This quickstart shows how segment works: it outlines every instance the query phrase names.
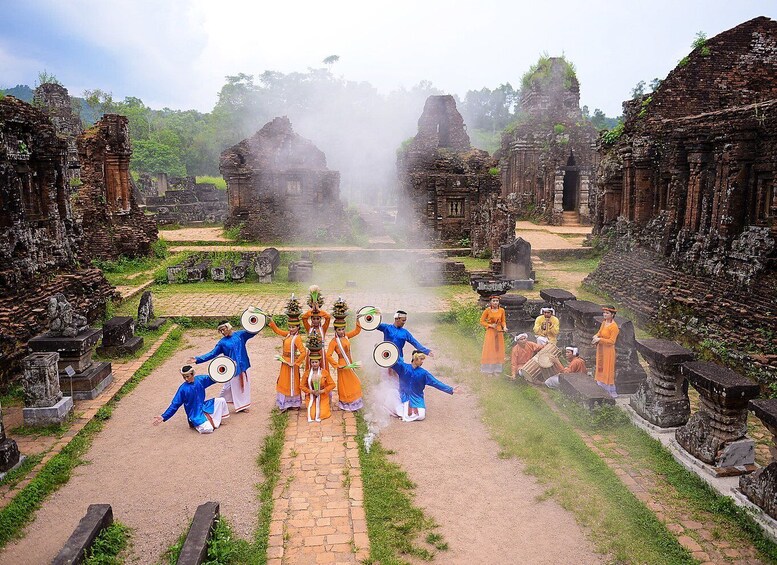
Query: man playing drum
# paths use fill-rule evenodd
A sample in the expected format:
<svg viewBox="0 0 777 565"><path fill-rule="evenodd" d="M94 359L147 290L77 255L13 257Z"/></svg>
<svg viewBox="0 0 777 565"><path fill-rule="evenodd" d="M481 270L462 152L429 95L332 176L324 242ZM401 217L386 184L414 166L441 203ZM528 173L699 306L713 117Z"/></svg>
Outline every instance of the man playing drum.
<svg viewBox="0 0 777 565"><path fill-rule="evenodd" d="M587 369L584 360L579 357L579 351L577 347L569 346L565 348L565 355L569 365L565 368L558 359L553 358L554 366L560 373L545 380L545 385L549 388L558 388L559 384L559 374L587 373Z"/></svg>
<svg viewBox="0 0 777 565"><path fill-rule="evenodd" d="M527 333L521 333L515 337L515 342L511 354L511 364L512 370L511 379L515 380L516 376L523 367L536 353L542 349L542 345L537 344L529 341Z"/></svg>
<svg viewBox="0 0 777 565"><path fill-rule="evenodd" d="M222 419L229 417L229 412L226 400L221 397L205 400L205 389L217 382L206 375L195 376L195 369L190 365L184 365L180 371L184 381L179 387L170 405L163 414L155 417L152 422L154 426L170 419L180 407L184 407L190 427L194 428L200 433L211 433L220 426Z"/></svg>

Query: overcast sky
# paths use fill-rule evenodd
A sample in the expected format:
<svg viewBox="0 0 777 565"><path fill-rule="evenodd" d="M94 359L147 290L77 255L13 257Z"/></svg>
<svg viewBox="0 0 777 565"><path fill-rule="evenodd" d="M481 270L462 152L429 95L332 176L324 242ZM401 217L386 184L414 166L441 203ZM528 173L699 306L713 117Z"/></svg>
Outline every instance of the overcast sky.
<svg viewBox="0 0 777 565"><path fill-rule="evenodd" d="M302 0L269 3L261 1L211 0L0 0L0 88L33 83L42 69L54 74L72 94L80 95L86 89L99 88L113 93L114 97L136 96L152 107L211 111L226 75L274 70L286 73L324 66L320 62L330 54L341 57L331 71L349 80L369 82L384 93L426 80L445 92L462 96L470 89L493 88L506 81L518 88L521 76L544 51L553 56L564 54L575 64L581 85L581 103L614 116L621 114L621 104L638 81L664 77L688 51L697 31L703 31L710 37L759 15L777 18L777 0L660 0L642 1L566 0L524 2L503 0L437 1L418 0L313 2Z"/></svg>

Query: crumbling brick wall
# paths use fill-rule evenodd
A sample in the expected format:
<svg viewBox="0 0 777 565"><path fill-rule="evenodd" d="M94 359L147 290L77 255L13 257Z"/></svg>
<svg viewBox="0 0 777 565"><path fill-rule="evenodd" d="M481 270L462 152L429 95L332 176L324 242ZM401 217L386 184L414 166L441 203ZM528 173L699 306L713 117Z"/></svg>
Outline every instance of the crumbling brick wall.
<svg viewBox="0 0 777 565"><path fill-rule="evenodd" d="M218 189L213 183L197 183L195 176L183 177L168 177L163 173L158 173L155 178L145 173L140 175L138 186L141 197L141 208L153 214L157 225L181 224L185 225L197 222L222 223L228 219L227 191Z"/></svg>
<svg viewBox="0 0 777 565"><path fill-rule="evenodd" d="M288 117L276 117L253 136L222 152L220 162L220 171L227 183L229 214L226 226L242 225L242 238L253 241L326 240L341 240L352 232L339 196L340 173L327 168L325 155L310 141L294 133Z"/></svg>
<svg viewBox="0 0 777 565"><path fill-rule="evenodd" d="M159 238L154 218L146 217L139 207L135 196L129 171L131 148L127 117L108 114L77 138L82 184L74 195L74 211L83 225L84 237L82 248L82 258L87 262L93 259L115 259L122 255L132 257L148 255L152 244Z"/></svg>
<svg viewBox="0 0 777 565"><path fill-rule="evenodd" d="M106 301L112 296L113 290L98 269L79 269L77 259L81 237L80 226L73 220L70 203L71 190L66 180L68 149L66 141L60 138L46 115L37 109L10 96L0 99L0 384L4 384L20 374L18 361L26 355L26 342L32 337L46 330L46 300L60 291L83 314L93 321L104 314Z"/></svg>

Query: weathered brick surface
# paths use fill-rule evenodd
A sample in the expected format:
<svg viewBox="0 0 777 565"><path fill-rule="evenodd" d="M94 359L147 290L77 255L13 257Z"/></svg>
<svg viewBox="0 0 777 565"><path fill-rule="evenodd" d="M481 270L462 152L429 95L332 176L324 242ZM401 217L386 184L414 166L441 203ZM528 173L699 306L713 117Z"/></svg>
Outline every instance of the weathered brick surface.
<svg viewBox="0 0 777 565"><path fill-rule="evenodd" d="M196 183L195 176L183 177L169 177L164 173L158 173L153 176L145 173L140 175L137 185L141 203L145 206L145 210L154 213L157 225L176 224L186 225L195 222L225 222L229 214L226 191L217 189L212 183Z"/></svg>

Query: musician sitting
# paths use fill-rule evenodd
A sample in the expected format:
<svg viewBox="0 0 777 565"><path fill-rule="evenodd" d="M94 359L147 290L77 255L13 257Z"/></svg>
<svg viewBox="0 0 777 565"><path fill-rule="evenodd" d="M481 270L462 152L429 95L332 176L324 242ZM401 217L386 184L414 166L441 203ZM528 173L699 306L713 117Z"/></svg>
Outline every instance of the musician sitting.
<svg viewBox="0 0 777 565"><path fill-rule="evenodd" d="M580 373L587 373L587 369L584 360L579 357L579 351L577 347L569 346L565 348L565 355L568 362L568 366L564 368L559 360L554 358L554 364L560 373L547 379L545 383L548 388L558 388L559 384L559 374Z"/></svg>
<svg viewBox="0 0 777 565"><path fill-rule="evenodd" d="M521 333L515 337L514 344L511 354L511 360L512 370L511 379L515 380L516 376L523 367L536 353L542 349L543 345L529 341L527 333Z"/></svg>
<svg viewBox="0 0 777 565"><path fill-rule="evenodd" d="M226 401L222 396L205 401L205 388L217 383L207 375L195 376L194 366L185 365L179 370L185 382L180 385L168 409L161 415L155 417L152 421L153 425L157 425L171 418L183 404L190 427L194 428L200 433L211 433L220 426L222 419L229 417L229 409Z"/></svg>
<svg viewBox="0 0 777 565"><path fill-rule="evenodd" d="M536 336L541 336L548 339L550 343L556 344L560 329L560 324L559 320L555 315L555 310L549 307L541 308L541 314L536 318L533 331Z"/></svg>

